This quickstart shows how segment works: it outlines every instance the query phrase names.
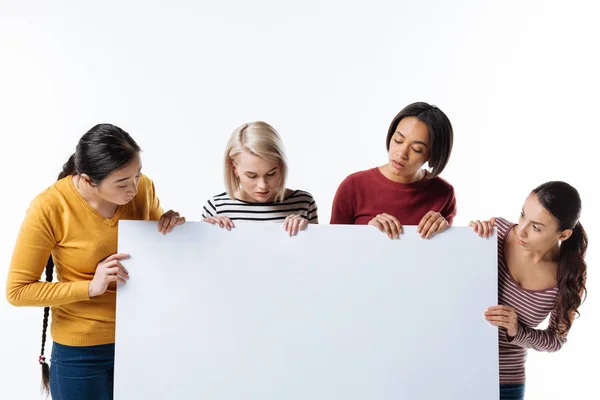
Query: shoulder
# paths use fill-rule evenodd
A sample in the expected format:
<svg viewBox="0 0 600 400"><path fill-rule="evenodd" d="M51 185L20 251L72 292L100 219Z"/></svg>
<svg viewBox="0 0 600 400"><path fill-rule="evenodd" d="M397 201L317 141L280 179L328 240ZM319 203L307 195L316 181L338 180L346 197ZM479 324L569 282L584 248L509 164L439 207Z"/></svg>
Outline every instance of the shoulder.
<svg viewBox="0 0 600 400"><path fill-rule="evenodd" d="M238 201L240 200L230 198L226 192L222 192L214 195L206 200L204 204L204 207L215 211L219 208L226 206L238 205L242 203Z"/></svg>
<svg viewBox="0 0 600 400"><path fill-rule="evenodd" d="M441 193L454 194L454 188L449 182L442 178L438 176L436 177L430 178L429 181L430 188L435 188L435 190L441 192Z"/></svg>
<svg viewBox="0 0 600 400"><path fill-rule="evenodd" d="M66 179L72 179L68 177L54 183L39 193L31 200L26 208L25 217L22 223L22 229L28 226L36 226L36 229L41 229L55 232L58 228L61 220L67 216L72 208L73 203L78 201L74 193L67 185Z"/></svg>
<svg viewBox="0 0 600 400"><path fill-rule="evenodd" d="M314 202L314 197L309 192L302 190L298 190L286 189L286 193L284 199L284 201L306 201L310 203Z"/></svg>
<svg viewBox="0 0 600 400"><path fill-rule="evenodd" d="M345 181L361 181L367 179L371 179L374 175L378 173L378 167L374 167L369 169L363 170L353 173L349 175L345 178Z"/></svg>
<svg viewBox="0 0 600 400"><path fill-rule="evenodd" d="M375 182L374 178L376 178L379 173L377 170L377 167L368 169L356 172L349 175L343 180L339 186L340 189L350 189L354 187L361 186L367 182Z"/></svg>
<svg viewBox="0 0 600 400"><path fill-rule="evenodd" d="M226 205L236 205L236 200L232 200L227 194L226 192L222 192L211 197L207 199L203 206L202 211L202 217L205 218L215 216L224 210Z"/></svg>
<svg viewBox="0 0 600 400"><path fill-rule="evenodd" d="M61 213L66 208L66 204L75 199L75 195L72 191L67 180L72 178L68 176L54 183L35 196L29 204L28 213L34 213L40 215L46 215L48 216Z"/></svg>
<svg viewBox="0 0 600 400"><path fill-rule="evenodd" d="M495 222L496 226L503 228L509 229L515 224L502 217L495 217Z"/></svg>
<svg viewBox="0 0 600 400"><path fill-rule="evenodd" d="M224 202L228 202L237 201L237 199L233 199L225 192L221 192L223 193L216 194L208 199L207 200L206 202L209 203L209 202L213 204L214 205L219 204Z"/></svg>
<svg viewBox="0 0 600 400"><path fill-rule="evenodd" d="M498 231L498 236L505 239L512 228L515 224L502 217L496 217L495 220L495 225Z"/></svg>

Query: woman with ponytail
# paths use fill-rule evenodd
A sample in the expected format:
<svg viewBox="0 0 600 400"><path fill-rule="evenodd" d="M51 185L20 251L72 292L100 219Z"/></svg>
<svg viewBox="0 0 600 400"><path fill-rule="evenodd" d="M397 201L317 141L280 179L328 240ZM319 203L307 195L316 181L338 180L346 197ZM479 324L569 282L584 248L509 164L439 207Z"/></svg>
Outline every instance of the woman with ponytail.
<svg viewBox="0 0 600 400"><path fill-rule="evenodd" d="M567 335L586 293L586 277L587 267L584 259L588 243L587 236L579 220L581 209L581 200L578 191L566 182L552 181L543 184L534 189L525 201L517 225L501 218L493 218L488 221L472 221L469 225L482 237L488 237L496 226L498 233L498 295L499 305L489 307L485 312L486 319L492 324L499 327L500 400L523 399L525 388L525 362L528 349L550 352L558 351L567 340ZM549 325L544 329L536 328L550 314Z"/></svg>
<svg viewBox="0 0 600 400"><path fill-rule="evenodd" d="M117 282L124 283L130 278L120 261L130 256L117 253L117 232L119 220L157 220L160 233L166 233L186 220L173 211L164 212L156 195L153 182L141 172L140 148L127 132L111 124L101 124L93 127L80 139L75 152L64 166L55 183L37 196L30 205L17 238L9 270L6 291L8 301L15 306L44 306L41 353L38 361L42 366L43 388L51 393L53 400L78 399L112 399L114 355L116 289ZM53 341L50 368L44 356L47 327L51 309L51 334ZM53 282L53 268L56 267L58 282ZM40 277L45 271L45 282L40 282Z"/></svg>

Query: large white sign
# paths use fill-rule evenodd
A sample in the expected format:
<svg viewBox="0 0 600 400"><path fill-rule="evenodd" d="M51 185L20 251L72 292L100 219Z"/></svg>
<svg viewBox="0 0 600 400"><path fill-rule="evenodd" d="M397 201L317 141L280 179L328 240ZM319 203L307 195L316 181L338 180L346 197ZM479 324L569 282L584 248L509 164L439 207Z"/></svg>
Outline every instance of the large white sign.
<svg viewBox="0 0 600 400"><path fill-rule="evenodd" d="M493 400L498 398L497 329L483 319L484 308L497 303L497 238L481 239L468 228L456 226L426 241L418 236L415 227L404 227L405 233L397 240L391 240L372 226L313 225L293 238L288 236L280 224L239 224L230 232L205 223L188 222L165 236L156 231L156 222L119 221L119 251L132 254L124 263L131 280L118 288L115 369L115 399L301 400L420 400Z"/></svg>

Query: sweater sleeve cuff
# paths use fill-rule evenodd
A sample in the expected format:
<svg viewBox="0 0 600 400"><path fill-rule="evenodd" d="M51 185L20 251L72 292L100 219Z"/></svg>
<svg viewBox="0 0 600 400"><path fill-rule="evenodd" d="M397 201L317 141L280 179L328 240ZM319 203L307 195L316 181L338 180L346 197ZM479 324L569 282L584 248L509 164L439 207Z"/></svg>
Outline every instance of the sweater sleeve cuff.
<svg viewBox="0 0 600 400"><path fill-rule="evenodd" d="M73 288L76 301L90 300L89 299L89 287L90 281L84 280L86 281L83 281L73 282Z"/></svg>
<svg viewBox="0 0 600 400"><path fill-rule="evenodd" d="M508 335L506 329L505 332L505 336L508 343L522 347L525 347L526 343L527 335L526 329L519 323L518 326L518 330L516 336L512 337L512 338Z"/></svg>

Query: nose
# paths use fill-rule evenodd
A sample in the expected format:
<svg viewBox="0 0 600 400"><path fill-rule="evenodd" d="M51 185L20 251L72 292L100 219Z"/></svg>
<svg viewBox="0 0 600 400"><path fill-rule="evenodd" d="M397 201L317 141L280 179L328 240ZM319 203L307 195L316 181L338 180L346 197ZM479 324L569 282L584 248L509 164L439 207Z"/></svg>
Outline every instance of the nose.
<svg viewBox="0 0 600 400"><path fill-rule="evenodd" d="M401 159L407 160L408 158L408 147L406 143L403 143L403 144L399 146L398 153Z"/></svg>
<svg viewBox="0 0 600 400"><path fill-rule="evenodd" d="M138 191L138 182L136 181L135 180L132 184L132 185L129 195L133 195L133 196L137 195Z"/></svg>
<svg viewBox="0 0 600 400"><path fill-rule="evenodd" d="M519 224L517 230L517 235L521 237L526 238L527 236L527 224L525 223L523 224Z"/></svg>
<svg viewBox="0 0 600 400"><path fill-rule="evenodd" d="M258 182L258 186L261 191L262 191L267 188L267 186L266 181L264 177L261 177Z"/></svg>

